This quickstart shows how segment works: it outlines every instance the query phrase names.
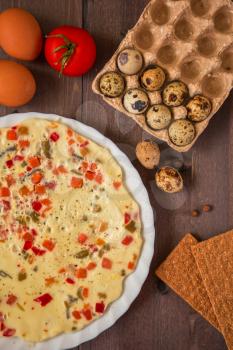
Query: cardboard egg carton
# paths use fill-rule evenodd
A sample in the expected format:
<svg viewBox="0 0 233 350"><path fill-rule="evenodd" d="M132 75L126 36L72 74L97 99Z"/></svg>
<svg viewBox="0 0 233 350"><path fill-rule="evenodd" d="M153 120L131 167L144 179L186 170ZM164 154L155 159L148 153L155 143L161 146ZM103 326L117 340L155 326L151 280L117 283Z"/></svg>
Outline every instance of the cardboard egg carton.
<svg viewBox="0 0 233 350"><path fill-rule="evenodd" d="M134 120L146 131L157 138L167 142L169 146L181 152L189 150L207 126L210 120L220 107L229 94L233 84L233 4L231 0L152 0L145 8L136 25L127 34L112 57L106 64L96 77L92 86L94 92L101 95L105 101L118 110ZM192 142L185 146L177 146L169 140L168 129L154 130L149 127L145 120L145 113L137 115L127 112L122 103L124 92L131 88L138 88L143 89L140 83L140 73L131 76L122 74L126 83L126 87L122 96L115 98L110 98L103 95L99 88L99 80L104 73L114 71L119 72L116 61L119 53L126 48L135 48L142 53L144 61L143 70L152 64L156 64L163 68L167 75L167 82L175 80L181 80L187 85L190 97L201 94L209 98L212 104L212 110L208 118L195 124L196 135ZM150 105L162 103L161 91L149 92L145 90L149 97ZM186 106L172 107L173 119L186 118Z"/></svg>

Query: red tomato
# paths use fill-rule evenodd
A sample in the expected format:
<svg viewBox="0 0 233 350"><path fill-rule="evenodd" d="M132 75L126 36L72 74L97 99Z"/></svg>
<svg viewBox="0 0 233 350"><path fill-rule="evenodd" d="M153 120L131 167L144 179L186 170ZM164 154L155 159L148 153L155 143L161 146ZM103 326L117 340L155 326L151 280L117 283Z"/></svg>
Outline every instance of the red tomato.
<svg viewBox="0 0 233 350"><path fill-rule="evenodd" d="M96 57L96 46L94 40L90 34L84 29L72 26L62 26L55 29L49 33L45 42L45 56L47 61L52 68L60 72L65 75L72 76L78 76L82 75L88 71L93 65L95 61Z"/></svg>

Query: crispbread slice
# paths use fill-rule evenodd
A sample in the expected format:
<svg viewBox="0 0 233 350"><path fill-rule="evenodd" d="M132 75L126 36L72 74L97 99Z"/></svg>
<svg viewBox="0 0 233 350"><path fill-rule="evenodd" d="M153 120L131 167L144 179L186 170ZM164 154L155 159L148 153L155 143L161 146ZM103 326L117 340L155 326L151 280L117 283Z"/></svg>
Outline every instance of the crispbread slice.
<svg viewBox="0 0 233 350"><path fill-rule="evenodd" d="M216 328L220 331L220 327L215 315L209 298L204 286L202 279L191 251L191 247L197 245L198 241L190 234L186 234L185 236L166 259L158 268L156 271L157 276L173 289L178 294Z"/></svg>
<svg viewBox="0 0 233 350"><path fill-rule="evenodd" d="M232 230L225 233L193 246L191 248L208 294L219 323L226 342L229 349L233 350L233 230Z"/></svg>

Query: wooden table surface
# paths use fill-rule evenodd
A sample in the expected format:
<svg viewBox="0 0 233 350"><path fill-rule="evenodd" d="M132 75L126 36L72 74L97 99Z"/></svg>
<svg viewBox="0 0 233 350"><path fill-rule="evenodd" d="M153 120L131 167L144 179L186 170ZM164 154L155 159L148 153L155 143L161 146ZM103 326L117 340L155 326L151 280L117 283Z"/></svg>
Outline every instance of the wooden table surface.
<svg viewBox="0 0 233 350"><path fill-rule="evenodd" d="M24 8L32 12L38 19L45 34L58 25L66 24L82 26L94 35L97 45L97 61L93 70L82 78L58 78L57 74L49 68L42 57L35 62L26 65L32 69L37 81L37 94L30 104L17 109L18 112L34 111L59 114L70 118L74 118L94 127L111 139L128 155L139 172L148 191L155 214L157 231L155 245L155 253L149 275L138 297L124 316L112 327L103 333L99 337L76 348L82 350L220 350L226 349L223 337L206 321L173 292L157 282L154 273L155 268L168 254L184 235L188 231L197 234L202 240L233 227L233 136L232 95L227 100L190 152L182 155L171 151L163 144L161 148L163 162L179 161L184 164L185 190L182 194L168 197L157 191L154 184L154 172L144 170L135 158L134 150L137 142L148 137L135 123L110 107L91 91L91 83L95 75L111 56L125 34L136 22L148 0L6 0L0 0L0 10L15 6ZM191 211L206 203L214 206L214 210L197 218L191 218ZM0 115L12 113L15 109L0 107ZM2 52L1 57L7 57Z"/></svg>

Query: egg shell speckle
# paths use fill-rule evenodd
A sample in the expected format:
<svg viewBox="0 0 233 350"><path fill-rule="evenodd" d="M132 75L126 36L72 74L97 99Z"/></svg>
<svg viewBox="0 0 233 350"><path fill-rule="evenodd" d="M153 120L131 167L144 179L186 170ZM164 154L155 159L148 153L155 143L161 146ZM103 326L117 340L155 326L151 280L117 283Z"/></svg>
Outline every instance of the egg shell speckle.
<svg viewBox="0 0 233 350"><path fill-rule="evenodd" d="M207 118L209 115L211 111L211 103L209 99L201 95L196 95L188 102L186 106L187 110L187 118L194 122L199 122Z"/></svg>
<svg viewBox="0 0 233 350"><path fill-rule="evenodd" d="M101 78L99 83L100 89L103 94L108 97L119 97L123 92L125 87L125 83L124 79L119 73L115 72L108 72L104 74L103 74Z"/></svg>
<svg viewBox="0 0 233 350"><path fill-rule="evenodd" d="M158 66L154 66L156 67L147 68L143 73L141 77L141 85L147 90L151 92L154 91L161 89L165 81L166 77L164 70L160 67Z"/></svg>
<svg viewBox="0 0 233 350"><path fill-rule="evenodd" d="M183 82L179 81L172 81L174 82L170 82L165 88L162 93L163 101L167 106L171 106L175 107L176 106L180 106L188 96L188 89L186 85Z"/></svg>
<svg viewBox="0 0 233 350"><path fill-rule="evenodd" d="M155 130L160 130L166 128L170 123L172 119L172 115L170 110L167 106L160 104L156 105L151 106L147 112L146 116L146 120L149 127Z"/></svg>
<svg viewBox="0 0 233 350"><path fill-rule="evenodd" d="M180 192L183 188L183 180L179 172L175 168L169 167L162 167L156 172L155 176L155 180L158 187L160 189L165 192L169 193L173 193Z"/></svg>
<svg viewBox="0 0 233 350"><path fill-rule="evenodd" d="M140 114L146 111L147 108L149 103L149 99L147 95L144 91L141 90L136 88L137 89L131 89L126 92L123 99L123 103L126 110L131 113L136 114Z"/></svg>
<svg viewBox="0 0 233 350"><path fill-rule="evenodd" d="M168 130L169 135L170 139L175 145L180 146L184 146L192 142L195 136L196 131L194 126L189 120L183 119L179 119L181 120L175 120L170 126Z"/></svg>
<svg viewBox="0 0 233 350"><path fill-rule="evenodd" d="M138 73L141 69L143 65L143 58L141 54L138 50L128 48L130 49L125 49L120 52L117 58L117 65L119 70L123 73L127 75L133 75Z"/></svg>

